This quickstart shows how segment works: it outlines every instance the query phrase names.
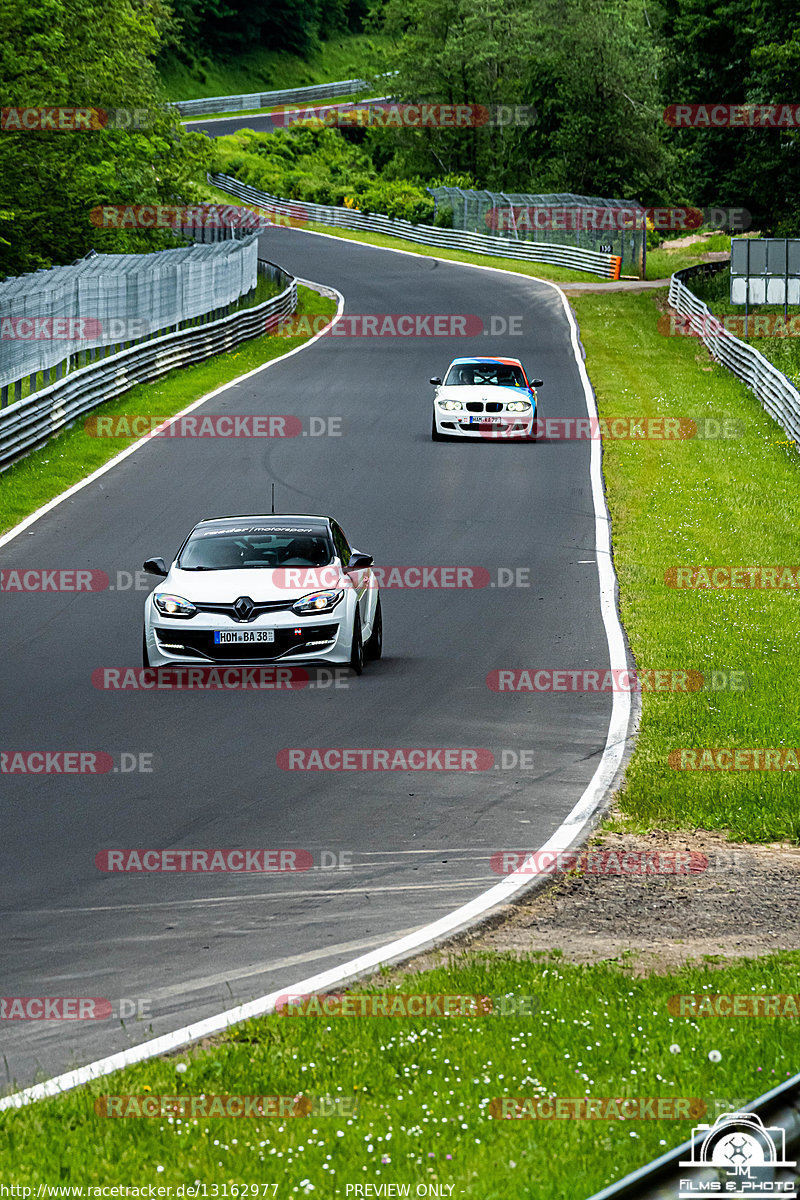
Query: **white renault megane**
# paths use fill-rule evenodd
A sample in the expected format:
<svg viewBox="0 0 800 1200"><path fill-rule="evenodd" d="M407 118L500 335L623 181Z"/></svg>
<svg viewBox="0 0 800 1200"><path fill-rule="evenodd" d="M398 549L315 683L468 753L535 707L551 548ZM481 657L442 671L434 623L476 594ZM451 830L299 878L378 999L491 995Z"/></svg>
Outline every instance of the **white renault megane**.
<svg viewBox="0 0 800 1200"><path fill-rule="evenodd" d="M452 437L536 440L538 413L538 400L535 388L542 385L542 380L535 379L530 383L520 359L486 357L482 358L456 358L450 365L443 381L437 377L429 381L437 388L434 397L431 435L434 442Z"/></svg>
<svg viewBox="0 0 800 1200"><path fill-rule="evenodd" d="M361 675L365 658L380 658L382 650L382 612L371 556L352 549L338 523L325 516L254 515L205 519L193 528L169 569L161 558L147 559L143 569L164 579L144 601L143 666L154 667L178 663L244 664L281 662L346 664Z"/></svg>

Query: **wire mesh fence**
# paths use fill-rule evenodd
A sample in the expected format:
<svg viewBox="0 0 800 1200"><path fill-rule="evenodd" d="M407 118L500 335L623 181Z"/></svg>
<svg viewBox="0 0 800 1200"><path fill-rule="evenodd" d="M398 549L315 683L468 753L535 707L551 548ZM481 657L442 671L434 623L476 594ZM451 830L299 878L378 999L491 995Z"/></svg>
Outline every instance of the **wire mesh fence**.
<svg viewBox="0 0 800 1200"><path fill-rule="evenodd" d="M107 347L97 359L79 366L68 375L0 411L0 472L71 425L84 414L123 394L136 385L160 379L174 369L201 362L214 355L230 352L243 341L271 333L277 320L295 312L297 307L297 281L275 263L259 260L259 273L275 294L249 307L234 306L234 311L180 330L166 333L109 353Z"/></svg>
<svg viewBox="0 0 800 1200"><path fill-rule="evenodd" d="M611 253L621 258L623 272L643 276L646 250L647 214L643 206L635 201L594 197L565 193L554 194L508 193L442 186L428 189L436 204L435 223L444 225L452 219L452 229L523 241L566 244L597 252Z"/></svg>
<svg viewBox="0 0 800 1200"><path fill-rule="evenodd" d="M212 317L255 289L258 275L257 235L250 233L246 236L145 254L95 254L71 266L57 267L12 278L0 283L0 404L7 405L12 384L18 400L22 395L22 380L28 380L28 393L59 378L103 347L126 345L149 339L204 317Z"/></svg>

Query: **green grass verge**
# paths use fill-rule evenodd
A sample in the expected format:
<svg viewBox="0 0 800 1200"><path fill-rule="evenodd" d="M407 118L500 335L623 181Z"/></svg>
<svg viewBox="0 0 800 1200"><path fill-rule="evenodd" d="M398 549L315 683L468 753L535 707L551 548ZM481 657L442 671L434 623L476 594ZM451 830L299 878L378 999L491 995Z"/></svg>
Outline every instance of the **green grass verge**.
<svg viewBox="0 0 800 1200"><path fill-rule="evenodd" d="M160 74L169 100L195 99L210 96L240 94L254 91L291 89L359 77L374 71L380 72L386 69L381 63L382 53L389 40L380 35L355 34L337 37L321 43L318 53L305 58L260 47L247 54L239 55L232 59L218 58L194 59L188 62L172 57L165 58L160 65Z"/></svg>
<svg viewBox="0 0 800 1200"><path fill-rule="evenodd" d="M591 282L604 283L600 277L547 264L526 262L498 257L475 254L454 250L430 247L403 239L374 233L348 230L309 221L303 228L375 246L408 251L448 261L471 263L498 268L518 274L536 277L558 282ZM205 184L203 190L205 200L227 204L236 203L236 198L218 188ZM298 206L302 206L302 201L297 201Z"/></svg>
<svg viewBox="0 0 800 1200"><path fill-rule="evenodd" d="M747 690L644 693L641 729L621 797L621 809L634 827L727 829L734 838L761 840L800 839L796 771L676 770L668 764L669 751L680 748L767 748L800 746L796 656L798 595L790 590L680 589L665 585L665 572L672 566L786 564L800 563L800 538L796 515L800 500L800 460L753 394L691 338L665 337L657 327L659 312L653 294L575 297L573 301L601 416L639 418L672 417L730 419L741 422L741 437L715 440L605 440L603 458L623 621L638 665L645 669L740 670L753 675Z"/></svg>
<svg viewBox="0 0 800 1200"><path fill-rule="evenodd" d="M693 1098L703 1103L710 1118L739 1107L787 1078L796 1069L797 1023L785 1018L672 1016L667 1001L675 994L797 993L800 952L726 964L724 968L688 967L673 975L636 978L617 965L576 966L554 958L466 957L396 985L398 992L487 995L511 1007L510 997L530 996L533 1015L436 1016L428 1018L273 1016L241 1024L214 1047L142 1064L64 1095L3 1116L0 1164L5 1182L35 1186L40 1183L169 1185L259 1183L258 1195L300 1195L345 1196L347 1184L409 1184L412 1197L418 1184L454 1185L438 1194L500 1200L521 1194L530 1200L580 1200L690 1136L693 1119L580 1120L500 1120L490 1115L489 1102L500 1097ZM150 1096L278 1095L359 1099L355 1115L298 1117L294 1119L111 1119L96 1114L97 1097Z"/></svg>
<svg viewBox="0 0 800 1200"><path fill-rule="evenodd" d="M542 278L555 282L574 282L603 284L603 278L585 272L572 270L551 265L470 253L452 249L430 247L403 239L374 233L349 230L313 222L309 222L304 228L351 240L388 248L406 250L444 260L490 266L520 274ZM666 278L677 270L706 261L702 254L690 247L684 252L648 251L647 280ZM202 184L204 199L226 204L236 203L236 197L208 184ZM299 207L303 201L297 201Z"/></svg>
<svg viewBox="0 0 800 1200"><path fill-rule="evenodd" d="M136 386L115 400L107 402L0 475L0 532L5 532L38 508L107 462L136 439L95 437L85 431L85 422L90 416L125 414L140 416L169 416L181 410L198 398L240 375L284 354L308 340L309 334L291 338L268 335L243 342L234 350L189 367L174 370L155 382ZM334 314L336 302L300 285L298 289L298 314Z"/></svg>
<svg viewBox="0 0 800 1200"><path fill-rule="evenodd" d="M432 247L402 239L369 232L353 231L310 222L307 228L351 240L364 242L376 246L406 250L437 259L497 268L519 274L541 278L556 282L604 282L601 278L588 273L571 270L549 264L516 260L495 256L468 253L453 249Z"/></svg>
<svg viewBox="0 0 800 1200"><path fill-rule="evenodd" d="M646 271L646 279L651 280L668 278L677 271L704 262L712 261L708 255L708 241L670 251L661 247L647 252Z"/></svg>

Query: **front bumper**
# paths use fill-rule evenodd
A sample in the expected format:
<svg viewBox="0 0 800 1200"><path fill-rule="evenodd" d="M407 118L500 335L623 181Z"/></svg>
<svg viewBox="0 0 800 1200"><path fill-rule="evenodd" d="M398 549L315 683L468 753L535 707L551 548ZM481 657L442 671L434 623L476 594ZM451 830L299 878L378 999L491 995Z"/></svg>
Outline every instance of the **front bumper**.
<svg viewBox="0 0 800 1200"><path fill-rule="evenodd" d="M450 437L489 441L501 440L530 439L535 433L537 414L535 409L528 413L511 413L493 414L484 416L459 412L448 412L434 405L434 415L437 433Z"/></svg>
<svg viewBox="0 0 800 1200"><path fill-rule="evenodd" d="M239 665L252 664L323 662L345 664L351 659L352 622L349 618L349 607L344 599L329 613L317 613L302 617L289 611L265 613L248 622L237 622L222 614L200 613L189 619L168 618L157 610L149 596L145 608L145 638L151 666L161 666L175 663L200 665L205 664ZM254 634L273 631L273 641L216 643L214 634L232 630Z"/></svg>

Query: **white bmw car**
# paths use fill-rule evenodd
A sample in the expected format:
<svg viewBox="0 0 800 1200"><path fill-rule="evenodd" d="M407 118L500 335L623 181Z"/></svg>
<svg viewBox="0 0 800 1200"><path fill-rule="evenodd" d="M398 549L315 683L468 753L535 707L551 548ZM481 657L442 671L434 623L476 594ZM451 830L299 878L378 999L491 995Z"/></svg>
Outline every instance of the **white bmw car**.
<svg viewBox="0 0 800 1200"><path fill-rule="evenodd" d="M382 652L382 612L371 556L352 549L340 526L332 518L319 516L254 515L205 519L193 528L169 569L161 558L147 559L143 569L164 579L145 600L143 643L144 667L184 664L325 663L349 666L360 675L366 658L379 659Z"/></svg>
<svg viewBox="0 0 800 1200"><path fill-rule="evenodd" d="M435 442L449 437L536 440L538 412L538 399L535 389L544 382L536 378L530 383L520 359L486 357L482 358L456 358L450 365L443 381L437 377L429 379L436 389L434 397L431 436Z"/></svg>

